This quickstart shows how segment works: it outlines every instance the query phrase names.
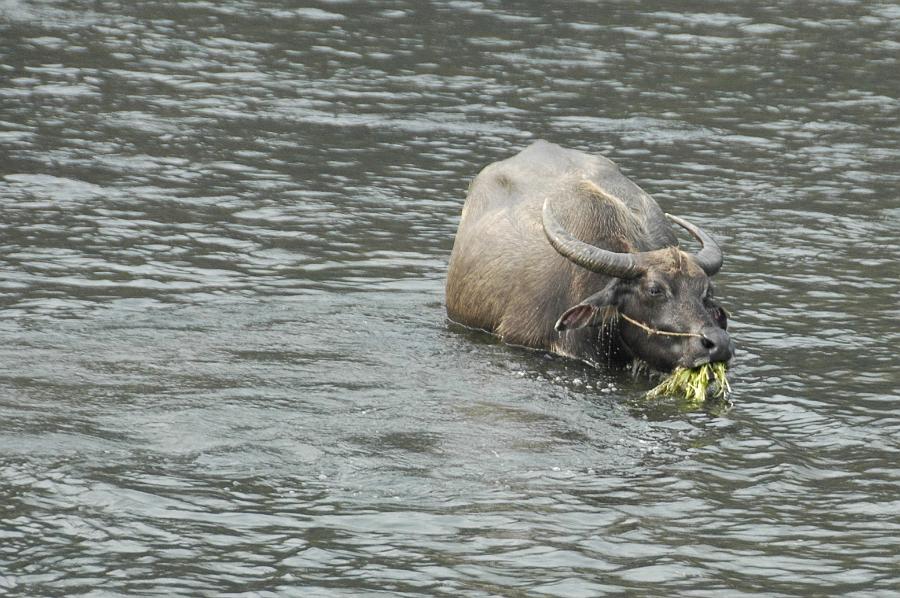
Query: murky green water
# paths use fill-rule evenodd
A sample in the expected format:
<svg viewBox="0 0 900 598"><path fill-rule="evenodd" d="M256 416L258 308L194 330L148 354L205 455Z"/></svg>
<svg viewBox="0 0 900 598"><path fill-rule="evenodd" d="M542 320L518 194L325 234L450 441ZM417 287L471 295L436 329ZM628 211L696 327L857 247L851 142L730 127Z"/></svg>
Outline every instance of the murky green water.
<svg viewBox="0 0 900 598"><path fill-rule="evenodd" d="M0 1L0 592L13 596L147 595L346 596L893 596L900 592L900 417L898 411L900 156L900 10L894 2L679 2L659 11L627 2L177 2ZM641 402L650 382L510 347L446 324L442 300L446 264L467 184L483 165L518 151L537 137L610 156L669 211L688 217L721 239L727 262L717 281L739 350L732 377L734 408L723 414Z"/></svg>

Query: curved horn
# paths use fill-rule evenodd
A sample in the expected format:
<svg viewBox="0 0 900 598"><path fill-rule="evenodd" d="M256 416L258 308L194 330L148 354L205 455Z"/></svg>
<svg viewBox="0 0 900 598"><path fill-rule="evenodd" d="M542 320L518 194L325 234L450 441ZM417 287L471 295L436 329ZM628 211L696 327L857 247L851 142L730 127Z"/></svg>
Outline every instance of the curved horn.
<svg viewBox="0 0 900 598"><path fill-rule="evenodd" d="M719 271L723 263L723 256L720 248L713 238L698 227L676 216L665 214L667 218L685 229L697 240L701 243L702 247L700 251L693 255L698 264L708 276L712 276Z"/></svg>
<svg viewBox="0 0 900 598"><path fill-rule="evenodd" d="M542 212L543 229L548 240L557 252L574 263L591 271L619 278L634 278L644 273L646 269L640 262L636 254L611 252L578 240L562 227L554 217L549 206L549 200L545 200Z"/></svg>

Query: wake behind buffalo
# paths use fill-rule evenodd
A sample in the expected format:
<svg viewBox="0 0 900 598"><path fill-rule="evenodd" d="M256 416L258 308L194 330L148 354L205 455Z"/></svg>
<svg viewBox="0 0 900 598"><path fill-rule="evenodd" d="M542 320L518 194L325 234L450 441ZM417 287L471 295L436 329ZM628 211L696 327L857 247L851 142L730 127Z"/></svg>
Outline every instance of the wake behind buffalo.
<svg viewBox="0 0 900 598"><path fill-rule="evenodd" d="M735 349L727 331L727 315L714 297L710 279L722 266L722 253L713 239L703 230L678 217L664 214L653 198L622 174L613 161L539 140L515 156L486 166L469 187L450 260L446 290L448 318L466 326L487 330L508 343L544 350L594 363L625 364L636 362L663 372L730 360ZM703 245L696 254L680 250L671 222L685 229Z"/></svg>

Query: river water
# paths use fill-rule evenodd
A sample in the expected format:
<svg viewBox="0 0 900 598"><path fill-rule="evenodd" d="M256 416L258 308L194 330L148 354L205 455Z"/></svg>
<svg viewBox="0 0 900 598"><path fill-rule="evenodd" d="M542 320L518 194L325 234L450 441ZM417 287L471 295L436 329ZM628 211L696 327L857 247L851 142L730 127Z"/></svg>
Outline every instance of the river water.
<svg viewBox="0 0 900 598"><path fill-rule="evenodd" d="M900 416L898 406L900 157L900 10L894 1L776 2L671 2L663 11L629 2L455 1L148 1L0 0L0 593L12 596L220 595L241 596L900 596ZM667 210L698 222L721 241L727 260L717 282L739 352L731 373L732 407L693 409L641 400L652 381L511 347L447 323L442 302L446 265L468 183L485 164L511 155L538 138L612 157Z"/></svg>

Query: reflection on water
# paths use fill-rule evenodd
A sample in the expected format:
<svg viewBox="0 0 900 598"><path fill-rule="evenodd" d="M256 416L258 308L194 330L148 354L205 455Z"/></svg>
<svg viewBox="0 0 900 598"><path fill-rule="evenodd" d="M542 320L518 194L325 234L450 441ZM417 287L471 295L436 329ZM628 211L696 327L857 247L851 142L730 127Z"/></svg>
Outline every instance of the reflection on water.
<svg viewBox="0 0 900 598"><path fill-rule="evenodd" d="M898 252L898 11L892 2L819 3L815 15L789 3L680 4L658 12L629 4L319 2L293 7L259 1L144 3L0 0L0 385L0 592L24 596L102 594L419 595L891 595L897 588L898 521L897 308ZM466 186L479 169L539 138L611 156L668 211L688 216L722 240L727 262L717 281L739 345L732 410L688 412L640 401L650 381L500 345L489 337L449 326L444 318L442 281Z"/></svg>

